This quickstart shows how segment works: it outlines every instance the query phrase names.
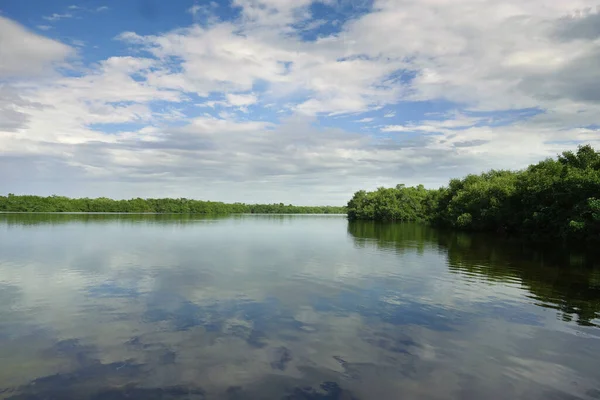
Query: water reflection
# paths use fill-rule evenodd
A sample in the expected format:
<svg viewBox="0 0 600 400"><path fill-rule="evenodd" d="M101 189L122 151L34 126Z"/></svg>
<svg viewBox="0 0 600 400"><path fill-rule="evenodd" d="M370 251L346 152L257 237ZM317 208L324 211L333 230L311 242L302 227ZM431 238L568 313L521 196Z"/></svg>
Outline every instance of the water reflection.
<svg viewBox="0 0 600 400"><path fill-rule="evenodd" d="M4 215L0 221L0 399L375 399L428 398L495 399L598 398L600 377L595 356L600 350L598 323L598 269L594 258L569 256L565 252L531 249L495 238L452 234L413 224L348 223L342 216L237 216L229 218L150 215Z"/></svg>
<svg viewBox="0 0 600 400"><path fill-rule="evenodd" d="M380 249L392 248L397 251L432 249L439 248L447 254L449 270L457 274L482 277L492 282L503 283L518 283L530 292L530 296L541 306L558 310L560 318L566 321L574 321L583 326L597 326L600 315L600 253L582 249L568 249L560 245L539 246L535 247L497 236L481 234L474 235L458 232L436 230L424 225L410 224L383 224L372 222L349 223L348 230L359 247L373 242Z"/></svg>

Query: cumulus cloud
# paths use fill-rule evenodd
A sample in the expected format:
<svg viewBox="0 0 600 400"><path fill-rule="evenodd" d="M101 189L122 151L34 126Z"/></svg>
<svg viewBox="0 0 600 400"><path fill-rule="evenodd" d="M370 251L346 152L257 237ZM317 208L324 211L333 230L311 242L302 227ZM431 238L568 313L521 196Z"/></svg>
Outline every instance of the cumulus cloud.
<svg viewBox="0 0 600 400"><path fill-rule="evenodd" d="M227 102L232 105L235 106L241 106L239 107L247 106L251 105L257 102L257 98L255 95L251 94L227 94Z"/></svg>
<svg viewBox="0 0 600 400"><path fill-rule="evenodd" d="M7 18L0 16L0 78L11 77L21 77L40 74L48 70L46 69L54 64L63 62L76 52L70 47L57 41L41 36L29 31L22 26Z"/></svg>
<svg viewBox="0 0 600 400"><path fill-rule="evenodd" d="M444 99L467 104L474 108L491 110L542 106L553 107L560 98L570 97L574 100L593 100L583 94L576 79L571 80L567 77L572 73L582 74L581 81L593 82L595 71L591 60L597 60L597 45L593 42L568 42L554 40L554 34L558 26L565 25L564 16L571 11L588 6L592 2L580 1L572 3L536 1L524 4L516 1L498 3L489 1L452 3L436 3L434 8L430 2L398 1L380 1L375 3L375 11L347 25L345 35L354 52L375 55L384 54L409 61L407 67L417 74L411 84L409 99L419 100ZM386 35L411 40L381 40Z"/></svg>
<svg viewBox="0 0 600 400"><path fill-rule="evenodd" d="M279 97L308 90L312 96L294 108L300 112L310 115L327 112L331 114L366 111L369 107L392 102L398 99L401 88L385 85L388 76L398 68L397 63L346 56L346 52L337 38L322 43L306 44L294 37L288 37L261 31L257 34L252 27L246 32L241 32L239 26L227 22L208 27L195 26L175 31L162 36L140 36L132 32L122 33L119 38L131 44L141 46L156 57L165 60L179 59L181 72L157 71L148 76L153 84L192 91L204 96L213 91L250 91L256 81L269 82L272 94Z"/></svg>

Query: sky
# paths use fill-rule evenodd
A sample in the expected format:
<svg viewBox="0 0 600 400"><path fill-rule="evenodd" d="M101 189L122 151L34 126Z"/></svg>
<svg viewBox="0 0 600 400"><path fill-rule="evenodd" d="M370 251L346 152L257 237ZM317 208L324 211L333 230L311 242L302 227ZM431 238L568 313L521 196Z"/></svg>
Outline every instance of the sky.
<svg viewBox="0 0 600 400"><path fill-rule="evenodd" d="M137 197L181 197L232 202L344 205L355 191L399 184L439 187L452 178L491 169L516 169L588 143L600 148L600 0L226 0L222 1L100 0L3 0L0 4L0 193L126 198Z"/></svg>

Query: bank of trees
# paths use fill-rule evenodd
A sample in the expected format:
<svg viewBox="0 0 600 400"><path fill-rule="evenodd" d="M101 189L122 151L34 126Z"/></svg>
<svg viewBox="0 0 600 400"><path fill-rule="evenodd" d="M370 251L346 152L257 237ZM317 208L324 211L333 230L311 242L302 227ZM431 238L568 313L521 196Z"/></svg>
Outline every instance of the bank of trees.
<svg viewBox="0 0 600 400"><path fill-rule="evenodd" d="M413 187L380 188L372 192L358 191L348 203L348 218L353 219L411 221L427 221L435 225L475 231L496 231L520 233L541 240L561 238L573 240L600 241L600 153L588 145L580 146L576 152L566 151L555 159L547 159L520 171L504 171L494 170L478 175L469 175L461 179L452 179L447 186L436 190L428 190L421 186Z"/></svg>
<svg viewBox="0 0 600 400"><path fill-rule="evenodd" d="M426 190L422 184L416 187L407 187L399 183L395 188L379 188L375 191L371 192L367 192L363 190L356 192L347 205L348 219L391 221L424 221L429 219L435 209L442 191Z"/></svg>
<svg viewBox="0 0 600 400"><path fill-rule="evenodd" d="M0 212L105 212L128 213L165 213L188 214L218 214L241 213L264 213L271 214L275 213L290 214L294 213L307 214L326 214L345 213L345 207L325 206L298 206L279 204L249 204L237 203L229 204L220 202L202 201L182 198L178 199L165 198L161 199L146 199L138 198L126 200L115 200L107 198L78 198L74 199L61 196L51 196L47 197L35 196L19 196L11 194L7 196L0 196Z"/></svg>

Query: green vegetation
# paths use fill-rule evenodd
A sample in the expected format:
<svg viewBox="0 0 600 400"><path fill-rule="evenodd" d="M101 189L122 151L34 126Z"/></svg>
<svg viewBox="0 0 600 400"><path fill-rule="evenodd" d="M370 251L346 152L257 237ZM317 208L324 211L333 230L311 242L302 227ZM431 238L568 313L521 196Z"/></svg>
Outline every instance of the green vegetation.
<svg viewBox="0 0 600 400"><path fill-rule="evenodd" d="M38 196L18 196L11 194L7 196L0 196L0 212L103 212L126 213L164 213L187 214L231 214L235 213L280 214L342 214L346 212L345 207L325 206L298 206L279 204L259 204L249 205L241 203L230 204L219 202L203 201L187 199L143 199L139 198L127 200L114 200L106 198L85 198L75 199L59 196L42 197Z"/></svg>
<svg viewBox="0 0 600 400"><path fill-rule="evenodd" d="M435 190L427 190L423 186L413 187L380 188L373 192L358 191L348 203L348 217L352 220L358 219L382 221L428 221L437 226L476 231L492 231L522 234L536 240L562 239L580 241L600 241L600 153L587 145L580 146L577 152L565 151L556 159L547 159L520 171L500 171L494 170L478 175L469 175L462 179L452 179L447 187Z"/></svg>
<svg viewBox="0 0 600 400"><path fill-rule="evenodd" d="M348 215L349 219L389 221L418 221L427 220L429 215L434 211L440 195L439 191L426 190L422 184L417 187L406 187L401 184L393 188L380 188L373 192L360 191L355 193L353 198L348 202Z"/></svg>

